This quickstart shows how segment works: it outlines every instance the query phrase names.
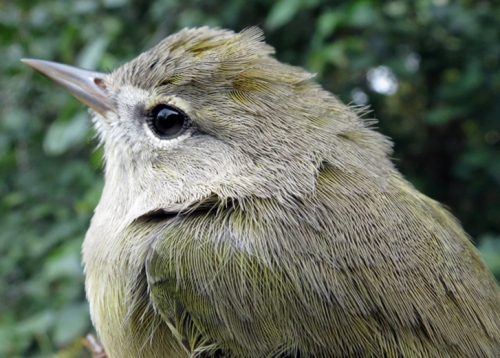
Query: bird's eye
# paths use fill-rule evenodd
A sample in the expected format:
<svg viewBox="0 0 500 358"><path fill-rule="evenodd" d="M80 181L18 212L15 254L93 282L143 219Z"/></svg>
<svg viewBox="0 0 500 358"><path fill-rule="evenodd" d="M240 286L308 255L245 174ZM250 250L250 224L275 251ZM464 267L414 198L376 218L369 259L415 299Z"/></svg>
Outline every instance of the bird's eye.
<svg viewBox="0 0 500 358"><path fill-rule="evenodd" d="M156 107L152 110L151 115L147 120L149 126L155 135L162 139L168 139L176 137L186 130L188 126L188 117L180 110L172 106L162 104Z"/></svg>

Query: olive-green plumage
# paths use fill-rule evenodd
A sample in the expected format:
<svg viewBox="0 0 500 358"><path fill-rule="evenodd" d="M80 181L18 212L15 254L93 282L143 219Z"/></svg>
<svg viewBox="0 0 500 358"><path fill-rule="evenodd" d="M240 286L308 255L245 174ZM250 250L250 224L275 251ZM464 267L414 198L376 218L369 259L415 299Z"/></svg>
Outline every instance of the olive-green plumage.
<svg viewBox="0 0 500 358"><path fill-rule="evenodd" d="M312 76L303 70L283 64L272 58L273 49L263 43L261 31L252 28L238 34L228 31L202 28L183 30L92 84L92 100L81 99L95 109L93 119L105 150L105 187L83 247L87 292L93 320L110 358L143 357L411 357L500 357L500 291L493 278L458 222L439 204L421 194L402 178L390 161L391 143L350 108L309 80ZM184 129L167 138L158 135L154 113L167 104L189 118Z"/></svg>

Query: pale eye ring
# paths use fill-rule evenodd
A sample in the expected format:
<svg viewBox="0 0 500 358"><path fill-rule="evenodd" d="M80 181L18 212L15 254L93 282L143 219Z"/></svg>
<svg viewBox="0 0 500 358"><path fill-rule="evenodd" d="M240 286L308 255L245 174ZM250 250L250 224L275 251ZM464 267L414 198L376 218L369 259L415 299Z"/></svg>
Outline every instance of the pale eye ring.
<svg viewBox="0 0 500 358"><path fill-rule="evenodd" d="M177 137L185 131L189 126L189 119L185 113L173 106L164 104L160 104L152 109L146 120L149 127L156 136L161 139L169 139Z"/></svg>

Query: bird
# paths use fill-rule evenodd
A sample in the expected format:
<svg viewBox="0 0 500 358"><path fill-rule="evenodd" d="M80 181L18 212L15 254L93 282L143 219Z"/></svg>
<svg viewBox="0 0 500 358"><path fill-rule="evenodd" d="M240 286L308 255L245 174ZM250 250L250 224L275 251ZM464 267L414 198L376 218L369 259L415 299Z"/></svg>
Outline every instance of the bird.
<svg viewBox="0 0 500 358"><path fill-rule="evenodd" d="M416 190L392 164L392 141L374 129L374 120L365 119L361 108L347 105L315 82L307 70L279 62L274 56L274 48L265 43L263 32L254 26L238 32L216 28L184 28L108 74L41 60L23 59L25 63L58 84L88 105L104 156L104 188L82 246L86 293L94 325L109 358L212 357L500 357L500 289L461 224L445 207Z"/></svg>

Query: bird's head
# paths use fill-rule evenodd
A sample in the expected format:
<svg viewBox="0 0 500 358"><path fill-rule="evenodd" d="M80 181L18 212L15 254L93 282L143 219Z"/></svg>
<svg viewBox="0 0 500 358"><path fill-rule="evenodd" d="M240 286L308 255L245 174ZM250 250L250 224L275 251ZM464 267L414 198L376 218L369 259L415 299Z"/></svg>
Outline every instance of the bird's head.
<svg viewBox="0 0 500 358"><path fill-rule="evenodd" d="M272 57L273 48L265 44L260 30L251 28L236 34L226 30L199 28L183 30L167 38L153 48L108 74L103 74L38 60L26 60L27 63L64 87L92 108L94 123L105 149L106 176L105 195L122 198L120 205L134 209L134 216L157 210L179 210L215 196L223 202L230 200L244 201L249 198L276 198L281 201L314 193L319 170L326 163L341 170L366 172L376 176L392 168L386 154L391 151L389 142L368 127L356 112L311 81L311 74L299 68L283 64Z"/></svg>

